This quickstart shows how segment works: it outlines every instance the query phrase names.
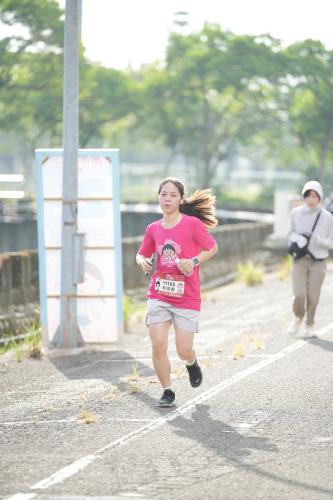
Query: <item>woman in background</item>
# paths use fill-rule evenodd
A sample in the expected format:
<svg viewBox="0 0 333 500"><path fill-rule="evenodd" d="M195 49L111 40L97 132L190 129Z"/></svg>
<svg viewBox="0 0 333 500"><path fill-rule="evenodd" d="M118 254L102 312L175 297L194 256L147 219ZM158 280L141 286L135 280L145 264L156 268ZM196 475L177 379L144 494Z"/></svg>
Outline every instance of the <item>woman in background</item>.
<svg viewBox="0 0 333 500"><path fill-rule="evenodd" d="M323 192L321 184L316 181L308 181L301 190L304 201L303 205L295 208L291 211L290 220L289 244L296 242L300 248L304 247L308 244L307 255L293 260L292 269L292 281L294 297L293 302L294 319L290 324L287 331L290 335L295 335L299 332L303 319L305 318L304 338L310 338L315 336L314 323L316 309L319 301L320 293L326 270L326 262L329 255L329 248L333 248L333 216L326 210L322 208ZM316 221L317 217L319 218L309 241L309 236Z"/></svg>

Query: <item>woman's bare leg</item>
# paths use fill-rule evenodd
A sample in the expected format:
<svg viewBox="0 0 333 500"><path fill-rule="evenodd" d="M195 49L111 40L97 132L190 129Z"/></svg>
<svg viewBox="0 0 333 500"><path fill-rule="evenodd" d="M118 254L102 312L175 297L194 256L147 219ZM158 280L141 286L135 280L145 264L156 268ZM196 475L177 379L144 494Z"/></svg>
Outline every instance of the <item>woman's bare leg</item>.
<svg viewBox="0 0 333 500"><path fill-rule="evenodd" d="M160 323L156 323L149 325L149 333L151 338L152 346L152 358L154 367L158 378L163 388L171 386L171 367L167 352L168 348L168 332L170 327L171 321L167 321Z"/></svg>
<svg viewBox="0 0 333 500"><path fill-rule="evenodd" d="M175 330L175 340L178 356L188 364L191 364L194 360L195 356L195 352L193 349L194 333L189 331L184 330L174 326Z"/></svg>

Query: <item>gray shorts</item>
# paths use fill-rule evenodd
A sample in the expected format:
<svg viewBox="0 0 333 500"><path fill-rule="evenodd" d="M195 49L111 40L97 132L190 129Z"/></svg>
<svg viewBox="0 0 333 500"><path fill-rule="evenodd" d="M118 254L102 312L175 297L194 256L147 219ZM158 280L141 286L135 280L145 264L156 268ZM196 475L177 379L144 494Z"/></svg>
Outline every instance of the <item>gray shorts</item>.
<svg viewBox="0 0 333 500"><path fill-rule="evenodd" d="M201 311L183 308L178 308L166 302L155 299L147 299L147 312L146 321L147 325L169 321L169 320L176 326L181 329L195 333L199 332L199 317Z"/></svg>

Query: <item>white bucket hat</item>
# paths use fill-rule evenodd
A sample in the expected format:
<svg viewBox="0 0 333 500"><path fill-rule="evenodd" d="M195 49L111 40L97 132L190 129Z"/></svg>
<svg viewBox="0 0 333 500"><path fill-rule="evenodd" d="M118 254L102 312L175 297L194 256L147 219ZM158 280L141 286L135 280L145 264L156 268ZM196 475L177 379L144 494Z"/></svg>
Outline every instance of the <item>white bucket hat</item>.
<svg viewBox="0 0 333 500"><path fill-rule="evenodd" d="M312 190L316 192L322 201L323 197L323 190L321 184L317 181L308 181L303 187L302 192L303 197L305 193L305 192L309 190Z"/></svg>

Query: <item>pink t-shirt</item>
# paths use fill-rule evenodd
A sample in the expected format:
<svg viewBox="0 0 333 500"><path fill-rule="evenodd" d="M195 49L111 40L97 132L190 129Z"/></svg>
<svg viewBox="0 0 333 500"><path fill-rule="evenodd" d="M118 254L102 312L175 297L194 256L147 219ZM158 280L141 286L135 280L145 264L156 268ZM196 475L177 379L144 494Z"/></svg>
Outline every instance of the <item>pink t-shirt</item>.
<svg viewBox="0 0 333 500"><path fill-rule="evenodd" d="M182 219L173 228L164 228L159 220L151 224L147 227L143 241L138 252L149 259L154 252L156 256L156 270L153 274L147 294L147 298L159 299L180 308L200 310L201 301L200 292L200 275L199 266L195 267L191 276L186 276L177 268L177 259L189 259L198 255L201 250L210 250L217 243L199 218L182 214Z"/></svg>

